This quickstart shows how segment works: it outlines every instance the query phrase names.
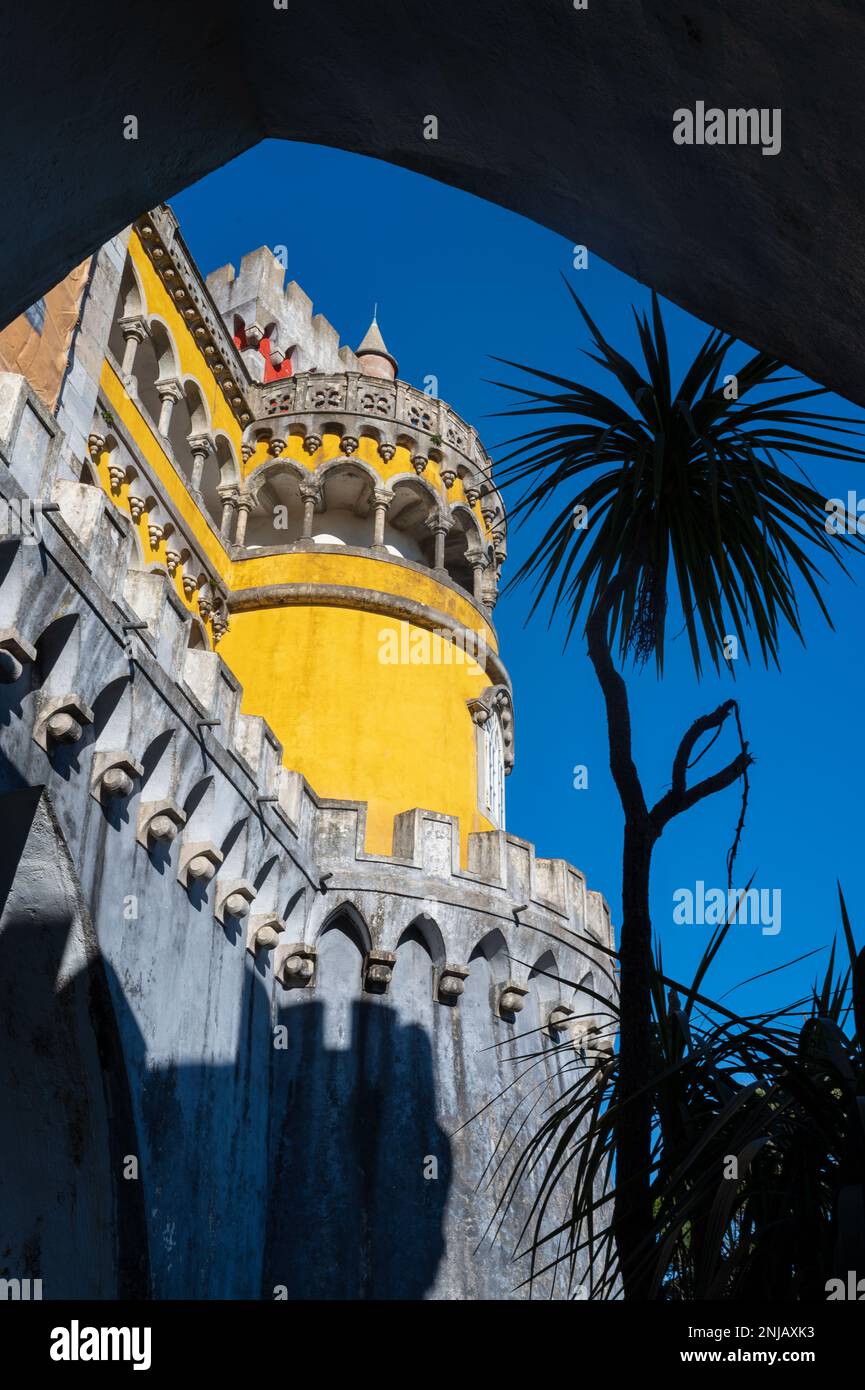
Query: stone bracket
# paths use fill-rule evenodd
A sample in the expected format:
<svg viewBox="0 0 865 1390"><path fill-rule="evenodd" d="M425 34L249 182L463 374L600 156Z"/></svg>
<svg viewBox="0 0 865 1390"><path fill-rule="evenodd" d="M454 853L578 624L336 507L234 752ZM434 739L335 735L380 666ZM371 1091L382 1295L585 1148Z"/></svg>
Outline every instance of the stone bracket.
<svg viewBox="0 0 865 1390"><path fill-rule="evenodd" d="M94 753L91 768L90 795L101 804L104 799L128 797L133 793L135 781L143 776L143 766L127 750L115 751L98 751Z"/></svg>
<svg viewBox="0 0 865 1390"><path fill-rule="evenodd" d="M500 1017L508 1020L523 1009L526 996L529 992L528 988L512 980L508 980L500 989L498 1000L498 1013Z"/></svg>
<svg viewBox="0 0 865 1390"><path fill-rule="evenodd" d="M277 947L274 965L274 972L286 989L304 987L312 983L316 964L316 948L301 942Z"/></svg>
<svg viewBox="0 0 865 1390"><path fill-rule="evenodd" d="M386 993L392 980L393 968L396 961L395 953L376 950L372 950L367 955L364 963L363 978L363 987L366 992L382 994Z"/></svg>
<svg viewBox="0 0 865 1390"><path fill-rule="evenodd" d="M178 832L186 822L186 814L172 799L168 798L156 801L140 803L136 834L136 841L146 849L150 849L155 843L162 842L170 843L175 839Z"/></svg>
<svg viewBox="0 0 865 1390"><path fill-rule="evenodd" d="M278 943L280 934L286 925L276 912L250 914L247 927L246 942L246 948L253 956L258 949L274 950Z"/></svg>
<svg viewBox="0 0 865 1390"><path fill-rule="evenodd" d="M16 682L23 672L24 666L34 663L37 654L35 648L13 627L0 629L0 683L9 684Z"/></svg>
<svg viewBox="0 0 865 1390"><path fill-rule="evenodd" d="M214 914L218 921L224 926L229 918L237 920L247 917L251 905L257 895L254 885L244 878L224 881L220 880L217 884Z"/></svg>
<svg viewBox="0 0 865 1390"><path fill-rule="evenodd" d="M465 981L468 977L470 972L468 966L448 963L442 969L438 981L436 994L439 1002L455 1006L465 987Z"/></svg>
<svg viewBox="0 0 865 1390"><path fill-rule="evenodd" d="M198 882L206 883L212 880L223 860L222 852L210 841L184 843L180 851L177 877L179 882L188 889Z"/></svg>
<svg viewBox="0 0 865 1390"><path fill-rule="evenodd" d="M34 724L33 739L45 752L49 752L52 745L59 743L76 743L82 737L84 726L92 724L94 717L93 712L77 694L46 698L40 709Z"/></svg>

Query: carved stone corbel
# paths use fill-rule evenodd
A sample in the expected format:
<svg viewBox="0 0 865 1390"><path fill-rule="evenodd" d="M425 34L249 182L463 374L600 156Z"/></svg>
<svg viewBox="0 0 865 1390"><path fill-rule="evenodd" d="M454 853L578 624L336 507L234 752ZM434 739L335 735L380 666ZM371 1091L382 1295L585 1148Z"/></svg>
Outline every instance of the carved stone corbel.
<svg viewBox="0 0 865 1390"><path fill-rule="evenodd" d="M284 928L284 923L277 913L273 912L250 914L247 927L246 948L253 956L259 949L274 950L278 945L280 934Z"/></svg>
<svg viewBox="0 0 865 1390"><path fill-rule="evenodd" d="M529 992L528 988L510 979L500 989L498 1000L498 1008L499 1016L507 1020L522 1011L525 1001L525 997Z"/></svg>
<svg viewBox="0 0 865 1390"><path fill-rule="evenodd" d="M313 981L316 961L316 948L301 942L291 944L278 948L274 967L275 973L286 988L306 987Z"/></svg>
<svg viewBox="0 0 865 1390"><path fill-rule="evenodd" d="M14 628L0 629L0 684L13 684L22 676L24 666L34 663L37 654L35 648Z"/></svg>
<svg viewBox="0 0 865 1390"><path fill-rule="evenodd" d="M136 835L136 841L148 850L158 843L171 844L186 821L186 814L172 799L168 798L162 800L140 803Z"/></svg>
<svg viewBox="0 0 865 1390"><path fill-rule="evenodd" d="M85 726L93 723L93 712L78 695L48 698L43 704L35 721L33 739L47 753L53 746L61 744L74 744L80 740Z"/></svg>
<svg viewBox="0 0 865 1390"><path fill-rule="evenodd" d="M396 958L395 953L373 950L368 953L364 962L363 981L363 987L366 992L382 994L386 993L391 982Z"/></svg>
<svg viewBox="0 0 865 1390"><path fill-rule="evenodd" d="M221 925L226 925L227 918L241 919L247 916L257 893L254 885L243 879L217 883L214 914Z"/></svg>
<svg viewBox="0 0 865 1390"><path fill-rule="evenodd" d="M177 876L179 881L187 890L197 883L206 884L212 880L223 860L223 855L216 845L209 841L185 843L180 850Z"/></svg>
<svg viewBox="0 0 865 1390"><path fill-rule="evenodd" d="M113 798L122 799L132 795L136 780L142 777L144 770L142 764L126 751L99 751L94 752L91 770L90 793L100 803Z"/></svg>
<svg viewBox="0 0 865 1390"><path fill-rule="evenodd" d="M465 982L469 975L469 967L450 963L443 967L438 981L437 996L440 1002L451 1005L456 1005L465 988Z"/></svg>

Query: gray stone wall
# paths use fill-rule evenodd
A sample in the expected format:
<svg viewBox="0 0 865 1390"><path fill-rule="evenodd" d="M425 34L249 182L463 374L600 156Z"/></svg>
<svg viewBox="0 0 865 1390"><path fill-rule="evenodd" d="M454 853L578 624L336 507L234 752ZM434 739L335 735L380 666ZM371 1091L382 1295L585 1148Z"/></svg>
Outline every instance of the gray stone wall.
<svg viewBox="0 0 865 1390"><path fill-rule="evenodd" d="M456 823L418 808L397 818L392 857L364 854L364 806L324 800L282 762L281 747L262 720L240 714L241 690L218 654L189 647L191 618L162 574L141 572L128 523L99 488L72 480L68 445L23 379L0 375L0 492L8 503L35 496L57 508L37 514L34 534L8 534L0 545L0 797L5 835L0 867L2 992L0 1165L11 1177L0 1192L0 1277L42 1277L44 1298L146 1293L154 1297L505 1298L515 1295L524 1269L510 1260L527 1199L517 1199L496 1239L484 1238L503 1189L508 1148L540 1097L564 1085L560 1070L593 1065L580 1045L599 1004L576 987L589 978L601 994L615 987L607 962L612 936L607 906L570 865L536 858L532 846L502 831L472 836L468 869L460 868Z"/></svg>

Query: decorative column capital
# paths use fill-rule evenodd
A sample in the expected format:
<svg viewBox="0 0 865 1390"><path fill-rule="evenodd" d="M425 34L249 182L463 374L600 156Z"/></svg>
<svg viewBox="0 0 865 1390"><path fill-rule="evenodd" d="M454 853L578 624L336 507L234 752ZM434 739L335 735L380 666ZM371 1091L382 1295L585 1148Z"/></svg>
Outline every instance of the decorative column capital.
<svg viewBox="0 0 865 1390"><path fill-rule="evenodd" d="M427 518L425 524L429 530L435 534L447 534L452 528L454 524L453 518L443 512L435 511Z"/></svg>
<svg viewBox="0 0 865 1390"><path fill-rule="evenodd" d="M187 439L190 450L193 456L200 456L206 458L213 452L215 447L213 437L208 433L198 433L190 434Z"/></svg>
<svg viewBox="0 0 865 1390"><path fill-rule="evenodd" d="M155 382L155 390L161 402L171 401L172 403L176 403L182 400L184 396L183 388L181 382L175 378L162 381Z"/></svg>
<svg viewBox="0 0 865 1390"><path fill-rule="evenodd" d="M149 327L141 316L127 316L119 320L119 326L125 341L133 340L140 343L149 335Z"/></svg>

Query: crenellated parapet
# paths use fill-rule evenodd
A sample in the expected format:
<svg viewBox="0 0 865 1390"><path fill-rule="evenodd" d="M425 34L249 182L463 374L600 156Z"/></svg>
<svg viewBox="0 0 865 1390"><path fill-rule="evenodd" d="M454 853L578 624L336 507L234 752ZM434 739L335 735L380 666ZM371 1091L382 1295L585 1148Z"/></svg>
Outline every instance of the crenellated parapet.
<svg viewBox="0 0 865 1390"><path fill-rule="evenodd" d="M295 281L284 286L285 262L268 247L261 247L242 258L239 272L231 265L225 265L207 275L207 288L237 345L253 381L277 380L291 372L314 370L327 372L360 370L358 358L348 346L341 345L338 332L324 315L313 313L313 302Z"/></svg>

